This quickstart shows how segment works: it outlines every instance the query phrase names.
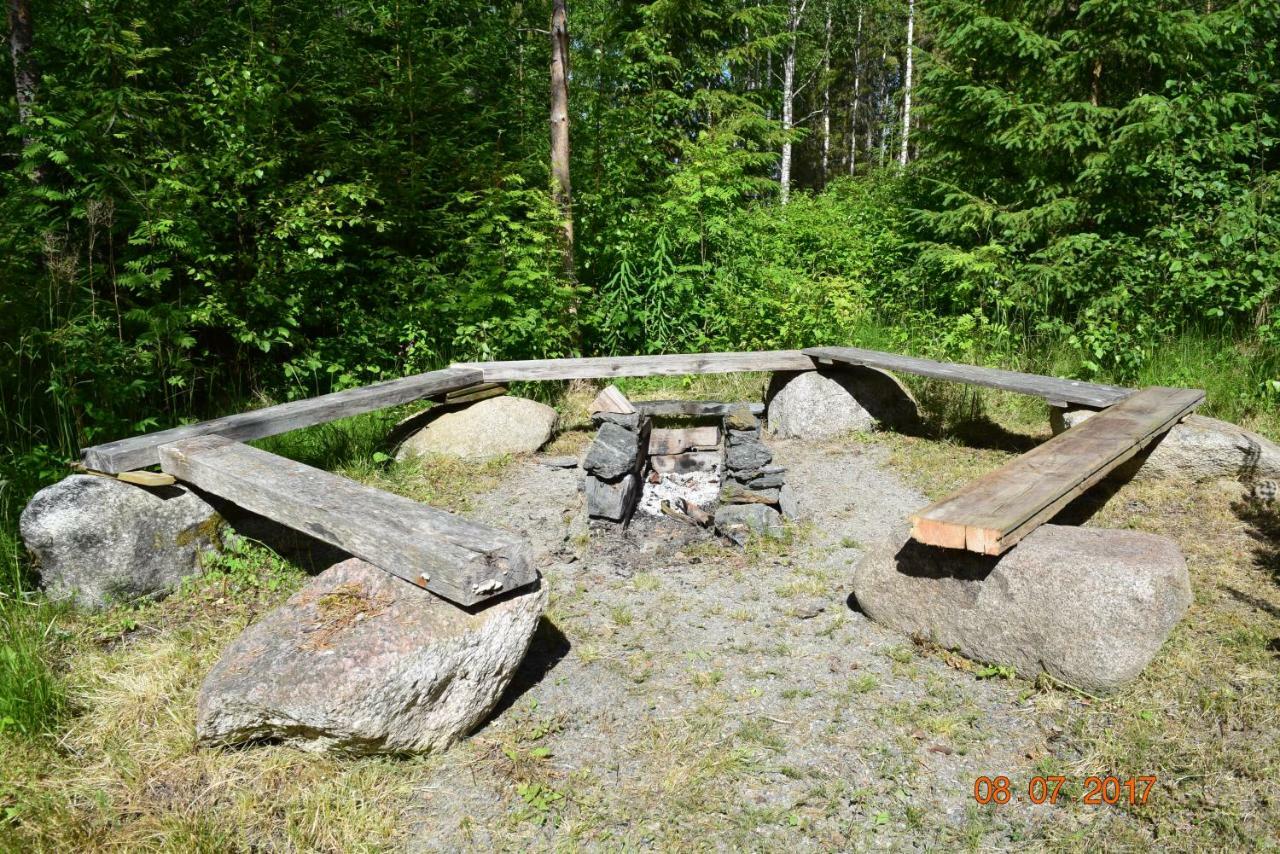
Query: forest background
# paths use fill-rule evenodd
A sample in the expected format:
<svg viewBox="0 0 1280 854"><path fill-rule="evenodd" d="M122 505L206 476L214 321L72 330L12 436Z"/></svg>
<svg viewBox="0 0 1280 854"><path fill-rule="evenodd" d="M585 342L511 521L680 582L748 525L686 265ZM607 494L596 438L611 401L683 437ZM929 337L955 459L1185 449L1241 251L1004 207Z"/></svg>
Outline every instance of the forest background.
<svg viewBox="0 0 1280 854"><path fill-rule="evenodd" d="M1249 2L870 0L549 0L545 2L212 0L6 0L13 76L0 155L0 501L6 625L31 584L16 534L16 515L34 490L64 476L82 445L468 360L856 345L1103 381L1206 387L1209 411L1276 435L1280 402L1280 186L1280 5Z"/></svg>

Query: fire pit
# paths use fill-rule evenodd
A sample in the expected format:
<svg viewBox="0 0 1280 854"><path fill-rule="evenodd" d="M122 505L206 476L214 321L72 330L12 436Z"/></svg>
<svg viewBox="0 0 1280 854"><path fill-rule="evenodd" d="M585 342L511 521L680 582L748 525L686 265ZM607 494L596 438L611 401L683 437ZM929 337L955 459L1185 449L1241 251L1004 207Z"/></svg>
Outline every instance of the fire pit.
<svg viewBox="0 0 1280 854"><path fill-rule="evenodd" d="M626 526L636 511L651 516L667 516L699 526L715 525L716 532L740 544L753 532L776 536L781 534L783 516L794 516L795 502L784 480L785 468L772 464L772 453L762 441L760 416L765 412L762 404L691 401L650 401L631 403L615 387L608 387L595 399L592 418L599 431L585 458L587 507L590 518Z"/></svg>

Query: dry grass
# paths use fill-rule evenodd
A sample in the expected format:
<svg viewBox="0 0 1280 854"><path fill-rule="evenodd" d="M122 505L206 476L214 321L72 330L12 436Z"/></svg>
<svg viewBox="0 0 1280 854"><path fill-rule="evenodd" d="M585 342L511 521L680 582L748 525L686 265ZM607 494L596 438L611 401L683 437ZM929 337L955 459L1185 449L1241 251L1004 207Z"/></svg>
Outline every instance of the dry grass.
<svg viewBox="0 0 1280 854"><path fill-rule="evenodd" d="M1105 484L1115 492L1106 500L1089 496L1068 510L1090 526L1142 530L1174 538L1186 556L1195 596L1190 610L1142 676L1118 694L1104 698L1080 698L1044 680L1030 698L1042 710L1055 713L1065 736L1040 758L1045 772L1063 774L1078 782L1091 775L1157 775L1159 784L1146 806L1117 808L1081 805L1079 785L1070 792L1069 805L1052 813L1042 838L1056 848L1078 850L1082 847L1121 850L1159 845L1170 850L1220 850L1234 845L1280 847L1280 800L1274 788L1280 772L1280 508L1251 505L1242 486L1229 480L1195 485L1139 477L1131 482ZM1045 429L997 407L982 410L995 413L990 435L1015 437L1002 448L972 449L945 435L938 440L878 433L870 440L888 447L890 465L933 499L1011 458L1022 441L1046 438ZM930 653L950 658L955 654L938 649Z"/></svg>

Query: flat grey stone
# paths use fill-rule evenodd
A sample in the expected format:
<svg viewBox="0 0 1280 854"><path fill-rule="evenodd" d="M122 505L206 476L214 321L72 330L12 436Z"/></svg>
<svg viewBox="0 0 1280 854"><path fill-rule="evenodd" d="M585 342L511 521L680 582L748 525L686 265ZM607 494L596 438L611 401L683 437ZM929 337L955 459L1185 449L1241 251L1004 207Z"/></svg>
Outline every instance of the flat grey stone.
<svg viewBox="0 0 1280 854"><path fill-rule="evenodd" d="M909 391L892 375L876 369L858 366L824 368L817 371L776 373L772 378L767 397L767 416L769 432L779 437L815 440L825 440L852 432L869 432L879 424L891 427L909 427L919 422L918 405Z"/></svg>
<svg viewBox="0 0 1280 854"><path fill-rule="evenodd" d="M856 570L853 587L858 605L871 619L914 637L922 637L985 663L1013 666L1019 674L1031 679L1041 670L1066 683L1090 692L1111 691L1136 677L1153 657L1192 601L1186 561L1171 539L1141 532L1043 525L1000 558L920 545L911 539L883 542L870 549Z"/></svg>
<svg viewBox="0 0 1280 854"><path fill-rule="evenodd" d="M715 530L721 535L740 545L744 544L752 534L781 538L784 532L781 515L773 508L763 504L724 504L717 508L715 515Z"/></svg>
<svg viewBox="0 0 1280 854"><path fill-rule="evenodd" d="M638 477L633 473L628 473L619 480L611 483L589 475L585 478L585 490L588 515L594 518L602 518L617 522L625 521L632 514L639 492Z"/></svg>
<svg viewBox="0 0 1280 854"><path fill-rule="evenodd" d="M758 441L761 431L758 428L750 430L727 430L727 444L732 445L744 444Z"/></svg>
<svg viewBox="0 0 1280 854"><path fill-rule="evenodd" d="M785 484L779 489L778 504L779 509L785 518L789 520L793 520L799 518L800 514L800 506L793 487L789 484Z"/></svg>
<svg viewBox="0 0 1280 854"><path fill-rule="evenodd" d="M547 467L569 469L578 467L579 463L578 458L571 456L544 456L537 459L539 463Z"/></svg>
<svg viewBox="0 0 1280 854"><path fill-rule="evenodd" d="M593 426L599 427L606 423L611 423L634 431L638 429L641 422L642 413L638 412L624 414L603 412L597 412L592 415Z"/></svg>
<svg viewBox="0 0 1280 854"><path fill-rule="evenodd" d="M1193 414L1176 425L1161 439L1121 468L1121 472L1139 477L1176 478L1199 481L1225 477L1250 480L1280 478L1280 447L1266 438L1229 422ZM1056 435L1096 414L1088 409L1064 410L1056 407L1051 409L1051 425Z"/></svg>
<svg viewBox="0 0 1280 854"><path fill-rule="evenodd" d="M397 453L397 459L429 454L447 455L468 459L483 459L510 454L534 453L550 439L557 419L555 410L540 402L513 396L501 396L483 400L440 416L404 441Z"/></svg>
<svg viewBox="0 0 1280 854"><path fill-rule="evenodd" d="M583 463L584 469L602 480L615 481L624 475L637 469L642 436L612 422L605 422L601 426L596 437L590 446Z"/></svg>
<svg viewBox="0 0 1280 854"><path fill-rule="evenodd" d="M227 648L204 681L197 700L196 736L202 745L238 744L263 740L279 740L307 750L341 754L422 753L443 749L475 728L491 712L525 654L547 602L544 582L504 596L477 610L462 609L362 561L351 558L326 570L283 604L249 627Z"/></svg>
<svg viewBox="0 0 1280 854"><path fill-rule="evenodd" d="M757 470L772 461L772 452L760 442L755 442L730 445L726 451L725 460L726 467L732 471L742 471Z"/></svg>
<svg viewBox="0 0 1280 854"><path fill-rule="evenodd" d="M770 489L775 489L784 485L784 476L780 473L775 474L763 474L750 480L746 484L747 488L755 490Z"/></svg>
<svg viewBox="0 0 1280 854"><path fill-rule="evenodd" d="M38 492L23 511L19 524L21 536L37 567L46 593L53 599L69 599L82 608L97 609L139 598L161 596L176 587L184 578L201 573L201 555L218 547L222 519L210 504L183 485L146 488L98 475L73 475Z"/></svg>

